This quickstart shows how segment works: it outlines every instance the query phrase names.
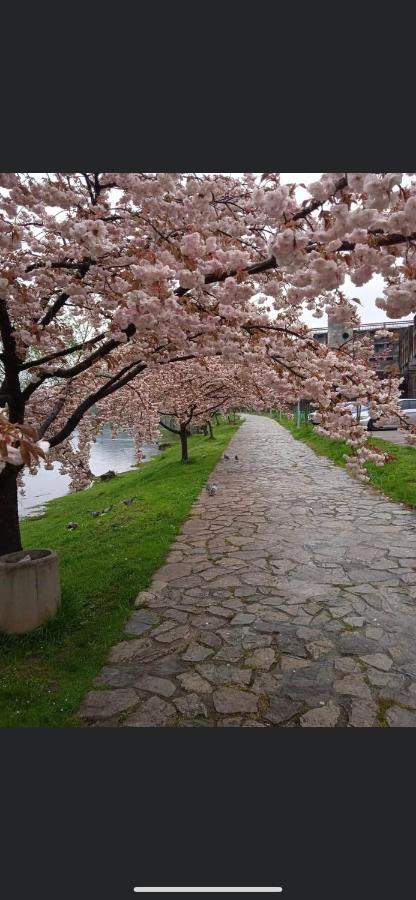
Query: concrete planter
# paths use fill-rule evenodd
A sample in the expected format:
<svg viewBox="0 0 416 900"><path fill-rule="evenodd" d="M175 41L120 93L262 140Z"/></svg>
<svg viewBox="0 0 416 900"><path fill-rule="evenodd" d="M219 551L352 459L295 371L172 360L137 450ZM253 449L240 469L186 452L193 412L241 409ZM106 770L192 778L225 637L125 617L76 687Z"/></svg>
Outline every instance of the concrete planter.
<svg viewBox="0 0 416 900"><path fill-rule="evenodd" d="M26 550L0 556L0 631L9 634L30 632L54 617L60 605L60 593L59 562L56 553L48 549Z"/></svg>

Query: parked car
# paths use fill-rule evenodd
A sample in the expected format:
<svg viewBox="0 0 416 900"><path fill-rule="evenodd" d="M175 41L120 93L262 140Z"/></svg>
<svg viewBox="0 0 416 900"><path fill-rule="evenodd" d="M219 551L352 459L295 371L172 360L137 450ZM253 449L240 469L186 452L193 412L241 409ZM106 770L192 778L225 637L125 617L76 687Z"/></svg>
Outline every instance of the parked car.
<svg viewBox="0 0 416 900"><path fill-rule="evenodd" d="M398 405L403 416L410 424L416 425L416 399L412 398L403 398L398 401ZM370 418L367 426L369 430L394 430L400 427L400 419L394 416L385 420L382 424L378 424L378 419Z"/></svg>
<svg viewBox="0 0 416 900"><path fill-rule="evenodd" d="M353 403L345 403L342 407L350 409L354 417L357 418L362 426L368 428L371 420L368 406L364 405L360 405ZM308 421L312 424L320 424L321 418L320 413L316 410L308 415Z"/></svg>

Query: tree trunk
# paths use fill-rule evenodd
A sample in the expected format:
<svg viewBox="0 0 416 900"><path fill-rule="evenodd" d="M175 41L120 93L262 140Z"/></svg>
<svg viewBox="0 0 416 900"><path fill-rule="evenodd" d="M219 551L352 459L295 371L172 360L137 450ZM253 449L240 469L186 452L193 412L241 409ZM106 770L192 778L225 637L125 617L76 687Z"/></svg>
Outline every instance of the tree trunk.
<svg viewBox="0 0 416 900"><path fill-rule="evenodd" d="M213 440L214 436L211 422L209 421L208 420L207 425L209 434L209 438Z"/></svg>
<svg viewBox="0 0 416 900"><path fill-rule="evenodd" d="M0 474L0 556L17 551L22 550L18 514L17 477L19 469L13 465L7 464Z"/></svg>
<svg viewBox="0 0 416 900"><path fill-rule="evenodd" d="M182 450L181 461L183 463L188 463L188 430L186 425L182 424L180 426L180 430L181 452Z"/></svg>

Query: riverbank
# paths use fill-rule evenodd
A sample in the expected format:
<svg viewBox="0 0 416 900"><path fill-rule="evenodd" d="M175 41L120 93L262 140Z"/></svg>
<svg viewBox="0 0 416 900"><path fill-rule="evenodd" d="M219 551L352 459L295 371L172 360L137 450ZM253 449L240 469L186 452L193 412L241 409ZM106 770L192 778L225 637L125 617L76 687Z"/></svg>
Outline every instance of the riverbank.
<svg viewBox="0 0 416 900"><path fill-rule="evenodd" d="M68 475L62 474L60 464L56 462L50 470L41 465L35 476L27 472L22 481L23 493L19 492L19 515L20 519L30 516L39 517L45 510L45 504L51 500L70 494L70 479ZM99 476L109 470L113 470L118 474L129 470L135 466L137 456L134 440L131 436L120 430L114 437L112 427L105 425L92 446L89 461L89 467L94 476ZM141 449L143 461L145 461L159 454L159 448L157 443L143 445ZM160 428L160 442L170 442L174 435L169 436L168 431ZM74 446L77 442L77 435L75 431Z"/></svg>
<svg viewBox="0 0 416 900"><path fill-rule="evenodd" d="M404 445L399 445L384 439L371 437L368 442L389 455L389 460L381 467L376 466L372 463L367 463L366 468L372 485L392 499L403 503L412 508L416 508L416 448ZM323 455L330 459L338 466L345 467L346 463L344 456L350 456L351 450L345 442L329 438L317 433L313 425L303 423L298 427L295 421L273 412L272 417L283 426L289 430L293 437L304 442L319 455Z"/></svg>
<svg viewBox="0 0 416 900"><path fill-rule="evenodd" d="M50 502L45 516L40 519L27 519L22 522L23 547L47 547L58 551L61 566L62 604L58 615L52 623L30 635L17 637L0 636L0 726L65 726L77 724L74 716L95 675L103 664L109 647L120 639L137 593L147 587L153 574L164 560L174 537L179 531L191 508L238 426L223 424L214 429L215 441L198 434L189 439L190 462L187 466L180 463L180 451L177 443L138 469L97 484L86 491L69 495ZM72 521L78 524L76 529L68 531L67 524ZM109 507L110 511L95 517L90 512L100 512ZM122 500L132 500L127 506Z"/></svg>

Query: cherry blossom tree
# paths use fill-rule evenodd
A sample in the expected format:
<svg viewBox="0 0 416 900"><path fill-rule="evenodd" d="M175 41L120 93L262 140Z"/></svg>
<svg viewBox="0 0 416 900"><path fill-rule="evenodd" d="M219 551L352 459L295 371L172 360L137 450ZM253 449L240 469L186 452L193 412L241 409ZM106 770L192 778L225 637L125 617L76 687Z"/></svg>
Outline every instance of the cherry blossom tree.
<svg viewBox="0 0 416 900"><path fill-rule="evenodd" d="M160 371L151 388L152 398L160 412L161 422L165 428L179 436L181 445L181 462L188 463L188 440L192 426L206 426L213 413L222 409L229 403L232 395L232 386L226 382L226 366L223 374L220 370L222 364L214 359L205 364L197 360L186 363L173 363L164 371ZM166 416L177 421L177 427L166 423Z"/></svg>
<svg viewBox="0 0 416 900"><path fill-rule="evenodd" d="M182 462L188 462L188 437L192 426L209 426L214 414L240 408L244 405L258 409L270 408L271 402L276 403L281 391L286 397L287 391L287 379L282 380L274 371L274 366L263 362L262 366L251 363L226 364L220 356L209 358L173 363L164 369L160 367L156 377L146 377L151 403L158 409L161 417L170 417L177 421L177 427L160 422L168 429L180 437ZM134 383L129 386L130 390L135 390ZM139 393L139 403L140 407L142 402Z"/></svg>
<svg viewBox="0 0 416 900"><path fill-rule="evenodd" d="M187 173L60 173L39 175L3 174L0 183L0 401L3 412L0 427L0 554L20 548L17 514L16 475L27 462L37 463L49 444L50 460L60 458L84 480L87 473L87 449L99 423L117 414L139 435L155 428L154 409L146 405L136 422L116 400L122 390L145 375L158 376L193 359L221 358L225 364L264 365L264 372L274 371L292 393L310 397L322 411L322 426L334 434L348 434L358 472L369 453L361 429L343 413L342 402L349 398L372 404L372 413L395 411L399 388L394 377L380 383L364 359L353 358L348 349L336 351L316 345L300 319L305 306L319 316L326 311L355 314L342 289L347 274L355 285L363 285L379 272L387 284L378 304L393 318L416 310L416 183L409 173L328 173L307 188L310 198L300 204L296 185L281 185L279 173L230 175ZM79 439L78 457L68 447L75 429Z"/></svg>

